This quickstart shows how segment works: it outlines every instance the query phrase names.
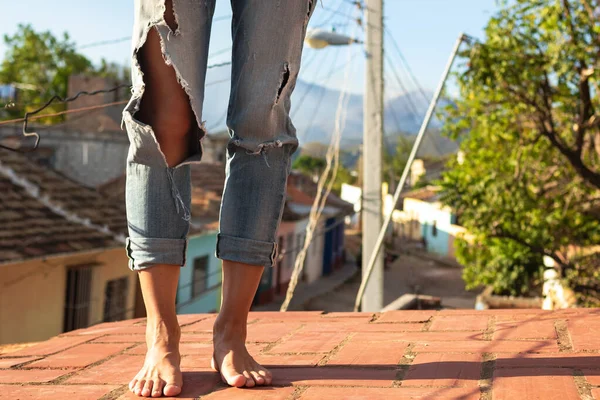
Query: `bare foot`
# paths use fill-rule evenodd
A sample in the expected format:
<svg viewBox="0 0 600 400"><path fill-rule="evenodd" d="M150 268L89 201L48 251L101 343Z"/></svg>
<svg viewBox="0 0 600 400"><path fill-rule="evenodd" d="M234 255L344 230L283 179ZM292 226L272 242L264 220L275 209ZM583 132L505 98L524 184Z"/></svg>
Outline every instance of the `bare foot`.
<svg viewBox="0 0 600 400"><path fill-rule="evenodd" d="M248 352L245 346L246 332L246 324L238 325L223 323L217 318L213 330L213 337L214 351L211 363L212 368L220 373L223 381L229 385L235 387L253 387L259 385L270 385L272 381L272 376L270 372L255 361Z"/></svg>
<svg viewBox="0 0 600 400"><path fill-rule="evenodd" d="M181 392L183 383L180 367L180 361L179 344L180 336L179 325L171 329L167 328L164 323L160 323L153 326L149 323L147 327L146 337L148 349L143 367L129 384L129 389L134 393L139 396L147 397L176 396Z"/></svg>

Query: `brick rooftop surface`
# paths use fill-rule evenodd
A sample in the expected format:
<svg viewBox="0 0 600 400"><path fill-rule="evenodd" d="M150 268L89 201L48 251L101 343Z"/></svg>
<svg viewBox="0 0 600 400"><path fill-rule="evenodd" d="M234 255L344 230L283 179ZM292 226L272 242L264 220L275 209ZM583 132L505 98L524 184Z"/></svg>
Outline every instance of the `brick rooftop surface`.
<svg viewBox="0 0 600 400"><path fill-rule="evenodd" d="M256 312L250 314L248 349L274 373L274 386L265 388L239 389L226 387L215 372L208 368L212 350L210 331L215 315L184 315L179 318L183 334L181 347L184 388L180 399L310 400L315 399L418 399L546 400L600 399L600 309L572 309L552 312L537 310L508 310L396 311L385 313L340 313L298 312L282 313ZM0 352L0 399L138 399L127 390L127 383L141 366L145 347L143 335L145 320L139 319L102 324L76 331L15 351Z"/></svg>

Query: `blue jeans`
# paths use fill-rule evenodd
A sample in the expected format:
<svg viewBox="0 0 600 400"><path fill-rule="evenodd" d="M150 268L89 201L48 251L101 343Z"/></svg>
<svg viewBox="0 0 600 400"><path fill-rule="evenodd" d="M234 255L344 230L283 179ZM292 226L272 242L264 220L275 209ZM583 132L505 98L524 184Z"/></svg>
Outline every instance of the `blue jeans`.
<svg viewBox="0 0 600 400"><path fill-rule="evenodd" d="M201 114L203 103L211 24L216 0L172 0L177 28L173 31L166 22L164 0L136 0L132 65L133 94L122 115L130 141L126 175L126 202L129 233L126 244L130 269L139 270L158 264L184 265L189 226L191 197L190 164L201 162L202 152L200 141L205 132ZM291 166L291 156L298 146L295 129L290 119L290 97L297 79L306 27L317 0L232 0L233 21L232 30L233 43L231 89L227 118L230 139L227 148L226 179L222 200L216 254L221 259L255 265L272 266L277 252L276 233L281 218L286 195L286 182ZM173 67L180 83L188 95L198 128L191 156L176 166L169 167L151 126L134 119L144 93L143 75L136 54L144 44L150 29L157 29L165 62Z"/></svg>

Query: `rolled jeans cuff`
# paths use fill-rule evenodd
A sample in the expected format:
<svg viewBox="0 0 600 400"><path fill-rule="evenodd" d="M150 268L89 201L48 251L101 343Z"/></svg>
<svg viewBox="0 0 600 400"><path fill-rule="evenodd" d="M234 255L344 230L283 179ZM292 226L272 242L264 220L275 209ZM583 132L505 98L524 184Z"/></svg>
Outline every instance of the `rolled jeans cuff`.
<svg viewBox="0 0 600 400"><path fill-rule="evenodd" d="M216 257L222 260L232 261L246 264L273 267L277 251L277 243L260 241L250 239L218 234L217 238L216 253Z"/></svg>
<svg viewBox="0 0 600 400"><path fill-rule="evenodd" d="M164 264L184 266L186 262L186 257L187 239L152 238L128 237L126 240L127 255L129 259L129 268L134 271L146 269L158 264Z"/></svg>

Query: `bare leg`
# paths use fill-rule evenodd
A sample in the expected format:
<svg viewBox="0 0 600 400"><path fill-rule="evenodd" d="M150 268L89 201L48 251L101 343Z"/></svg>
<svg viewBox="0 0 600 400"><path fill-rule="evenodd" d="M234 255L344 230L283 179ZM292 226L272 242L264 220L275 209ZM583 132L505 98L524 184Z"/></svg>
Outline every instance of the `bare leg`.
<svg viewBox="0 0 600 400"><path fill-rule="evenodd" d="M178 265L157 265L139 272L140 281L147 314L146 340L148 349L144 365L129 385L131 391L138 395L146 397L175 396L181 392L183 383L180 368L180 355L179 350L180 330L176 316L175 302L180 269ZM177 81L175 72L172 67L166 65L162 56L159 36L155 30L151 28L146 42L137 55L144 75L145 91L136 118L152 127L169 166L174 166L186 159L189 154L190 133L193 128L194 118L188 97ZM167 0L165 18L170 26L175 26L171 0Z"/></svg>
<svg viewBox="0 0 600 400"><path fill-rule="evenodd" d="M247 330L247 320L252 301L258 287L264 267L233 262L223 260L223 271L222 307L214 326L213 333L214 353L212 363L213 368L220 372L224 381L231 386L240 387L252 387L258 385L270 385L272 378L270 372L258 364L249 354L245 346Z"/></svg>
<svg viewBox="0 0 600 400"><path fill-rule="evenodd" d="M180 331L175 310L175 298L180 270L178 266L166 265L158 265L146 270L138 272L147 313L146 343L148 351L142 368L128 386L135 394L146 397L175 396L181 392L183 382L180 367L180 358L179 349Z"/></svg>

